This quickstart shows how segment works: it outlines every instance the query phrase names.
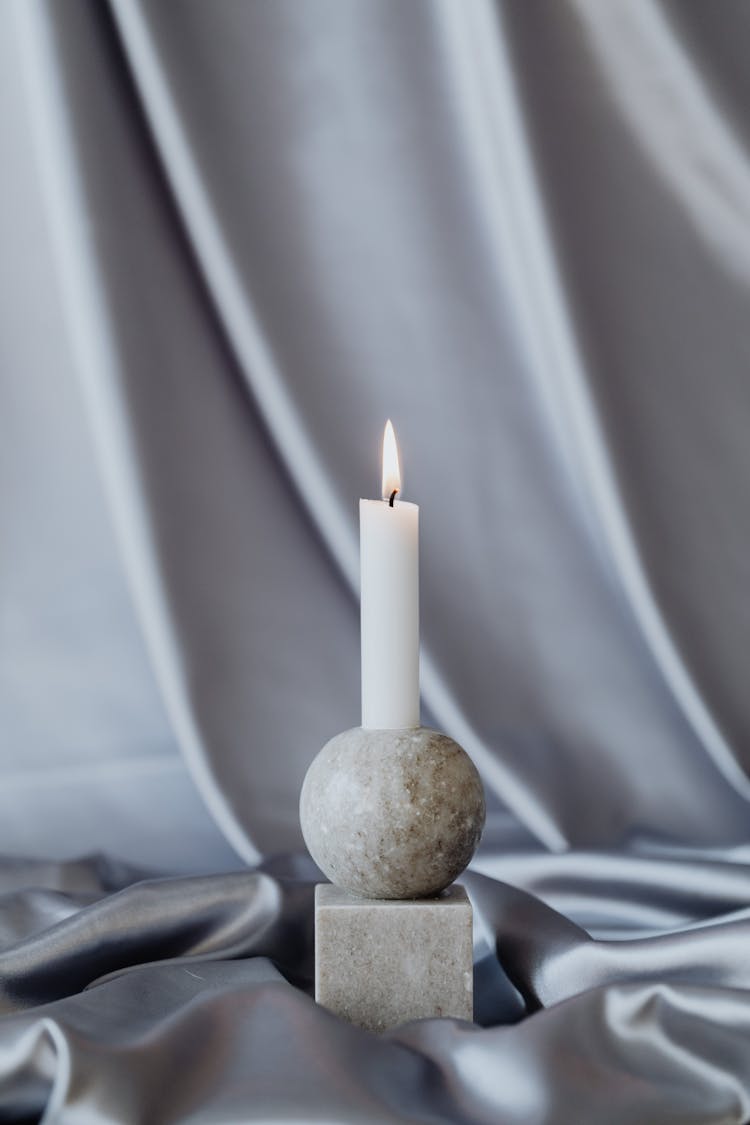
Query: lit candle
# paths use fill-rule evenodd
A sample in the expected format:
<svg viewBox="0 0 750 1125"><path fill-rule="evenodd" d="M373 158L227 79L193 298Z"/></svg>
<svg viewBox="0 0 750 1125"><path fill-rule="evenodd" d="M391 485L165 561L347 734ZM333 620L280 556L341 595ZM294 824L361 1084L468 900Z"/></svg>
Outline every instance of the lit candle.
<svg viewBox="0 0 750 1125"><path fill-rule="evenodd" d="M419 726L419 642L418 505L399 500L402 484L394 430L389 419L384 432L382 501L360 499L362 727L373 729L399 729Z"/></svg>

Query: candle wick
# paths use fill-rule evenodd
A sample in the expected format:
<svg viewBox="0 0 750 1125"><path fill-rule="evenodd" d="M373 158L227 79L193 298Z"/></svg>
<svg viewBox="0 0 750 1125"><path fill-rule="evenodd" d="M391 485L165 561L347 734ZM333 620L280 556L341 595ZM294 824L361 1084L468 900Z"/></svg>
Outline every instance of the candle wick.
<svg viewBox="0 0 750 1125"><path fill-rule="evenodd" d="M389 507L394 507L394 501L398 491L397 489L394 489L390 496L389 503Z"/></svg>

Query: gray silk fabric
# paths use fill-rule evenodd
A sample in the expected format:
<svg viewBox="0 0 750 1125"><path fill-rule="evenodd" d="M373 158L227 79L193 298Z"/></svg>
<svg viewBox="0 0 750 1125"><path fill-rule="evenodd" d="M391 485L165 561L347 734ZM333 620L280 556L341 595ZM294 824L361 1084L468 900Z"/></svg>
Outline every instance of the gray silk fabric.
<svg viewBox="0 0 750 1125"><path fill-rule="evenodd" d="M695 863L677 859L579 855L574 864L514 854L510 845L498 863L516 886L473 872L464 877L475 907L476 1025L454 1020L421 1020L380 1036L349 1027L310 999L313 945L311 864L276 861L247 873L143 881L143 873L99 860L66 865L7 863L1 873L6 892L0 902L0 1059L2 1120L57 1122L260 1122L628 1123L744 1122L750 1115L750 1006L747 989L750 867L704 861L698 881ZM673 933L633 938L634 918L657 921L648 898L661 902L660 925L669 917ZM571 918L606 916L611 936L596 941ZM584 870L571 905L569 886L577 868ZM564 905L566 916L547 903Z"/></svg>
<svg viewBox="0 0 750 1125"><path fill-rule="evenodd" d="M732 0L11 0L0 7L0 846L8 858L0 873L0 1119L49 1121L324 1121L741 1122L750 1117L750 694L747 690L750 485L750 3ZM348 1029L309 1000L313 868L304 859L261 860L301 850L296 803L305 769L321 744L359 720L357 498L378 496L380 433L390 415L400 438L407 498L420 504L423 720L461 741L481 771L489 803L486 836L466 883L476 908L477 1027L432 1020L378 1038Z"/></svg>

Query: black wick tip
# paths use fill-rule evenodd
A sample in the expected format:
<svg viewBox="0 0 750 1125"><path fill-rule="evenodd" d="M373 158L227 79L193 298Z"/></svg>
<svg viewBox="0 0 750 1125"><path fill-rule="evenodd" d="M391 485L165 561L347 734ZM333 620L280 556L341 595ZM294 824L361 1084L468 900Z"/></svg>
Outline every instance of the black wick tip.
<svg viewBox="0 0 750 1125"><path fill-rule="evenodd" d="M392 507L394 506L394 501L398 491L397 489L394 489L390 496L389 502L389 506Z"/></svg>

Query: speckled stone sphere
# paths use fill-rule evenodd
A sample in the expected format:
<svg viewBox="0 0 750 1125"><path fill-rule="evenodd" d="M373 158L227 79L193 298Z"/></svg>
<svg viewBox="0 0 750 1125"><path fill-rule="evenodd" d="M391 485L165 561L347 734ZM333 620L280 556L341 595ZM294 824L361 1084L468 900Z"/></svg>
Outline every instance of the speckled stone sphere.
<svg viewBox="0 0 750 1125"><path fill-rule="evenodd" d="M469 863L478 845L485 819L485 798L479 774L465 751L446 735L424 728L397 730L372 730L356 728L337 735L324 746L309 768L301 791L300 818L305 842L315 862L333 883L351 893L369 898L406 899L434 896L454 881Z"/></svg>

